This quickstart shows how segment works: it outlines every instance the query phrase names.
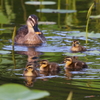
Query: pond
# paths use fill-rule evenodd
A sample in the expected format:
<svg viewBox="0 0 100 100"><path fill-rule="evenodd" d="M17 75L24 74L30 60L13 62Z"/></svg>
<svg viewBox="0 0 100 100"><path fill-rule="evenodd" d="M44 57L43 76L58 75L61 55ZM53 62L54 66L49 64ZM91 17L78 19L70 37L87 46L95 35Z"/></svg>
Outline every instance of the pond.
<svg viewBox="0 0 100 100"><path fill-rule="evenodd" d="M84 0L85 1L79 0L63 0L63 2L59 0L53 0L50 5L44 4L46 5L34 5L34 3L29 3L33 1L31 0L30 1L24 0L0 0L1 3L0 8L1 8L0 13L0 68L0 85L7 83L16 83L21 84L30 88L31 89L47 90L50 94L51 95L42 99L45 100L66 100L71 95L72 100L84 100L88 99L93 100L100 100L100 66L100 42L99 19L92 19L89 24L88 44L87 42L86 44L86 31L85 33L87 19L86 18L87 12L94 0L88 0L90 1ZM36 14L39 18L39 29L42 31L46 38L47 42L45 43L41 46L34 47L30 47L23 45L16 45L12 46L12 41L11 41L14 28L16 25L17 29L21 26L21 25L26 24L26 20L29 15L31 15L32 14ZM55 62L59 64L61 71L58 73L49 74L49 75L44 73L43 77L27 78L23 77L23 71L26 65L30 60L30 58L35 56L39 57L36 59L39 60L46 59L51 62ZM78 59L84 62L88 65L88 68L84 70L78 71L65 71L64 69L64 65L63 61L66 56L78 56ZM87 48L87 51L80 53L71 53L70 50L72 43L75 39L80 41L81 45L82 45ZM96 14L100 11L93 9L92 14Z"/></svg>

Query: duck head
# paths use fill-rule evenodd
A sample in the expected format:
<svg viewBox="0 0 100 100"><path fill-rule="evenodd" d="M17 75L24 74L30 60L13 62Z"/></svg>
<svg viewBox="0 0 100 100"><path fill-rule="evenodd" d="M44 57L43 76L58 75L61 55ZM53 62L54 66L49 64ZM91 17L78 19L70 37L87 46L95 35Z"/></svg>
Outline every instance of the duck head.
<svg viewBox="0 0 100 100"><path fill-rule="evenodd" d="M29 16L27 20L27 24L28 28L33 28L35 32L39 32L38 25L38 17L35 15L33 14Z"/></svg>

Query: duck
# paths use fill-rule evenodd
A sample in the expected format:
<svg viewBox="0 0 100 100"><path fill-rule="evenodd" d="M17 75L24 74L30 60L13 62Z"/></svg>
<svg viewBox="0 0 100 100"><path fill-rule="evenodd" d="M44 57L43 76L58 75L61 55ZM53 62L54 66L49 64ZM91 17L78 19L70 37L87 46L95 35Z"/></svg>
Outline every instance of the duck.
<svg viewBox="0 0 100 100"><path fill-rule="evenodd" d="M39 76L39 74L35 67L31 64L30 64L26 66L23 72L23 76L28 77L32 77L30 76L35 77Z"/></svg>
<svg viewBox="0 0 100 100"><path fill-rule="evenodd" d="M80 45L80 42L78 40L74 40L72 43L72 46L70 50L73 52L79 52L86 51L86 48Z"/></svg>
<svg viewBox="0 0 100 100"><path fill-rule="evenodd" d="M65 66L65 70L66 68L72 71L78 70L76 71L81 70L85 68L88 68L87 64L85 62L77 60L78 59L74 59L71 57L67 57L69 58L64 59Z"/></svg>
<svg viewBox="0 0 100 100"><path fill-rule="evenodd" d="M15 44L22 44L20 45L25 44L31 44L36 45L34 44L38 45L36 44L41 44L47 41L46 40L46 39L42 32L39 30L38 25L38 17L36 15L32 14L31 16L30 14L26 22L26 25L21 26L17 31L16 34L14 41L15 39Z"/></svg>
<svg viewBox="0 0 100 100"><path fill-rule="evenodd" d="M54 62L50 62L47 60L41 60L40 63L40 71L53 72L59 72L60 70L60 68L58 64Z"/></svg>

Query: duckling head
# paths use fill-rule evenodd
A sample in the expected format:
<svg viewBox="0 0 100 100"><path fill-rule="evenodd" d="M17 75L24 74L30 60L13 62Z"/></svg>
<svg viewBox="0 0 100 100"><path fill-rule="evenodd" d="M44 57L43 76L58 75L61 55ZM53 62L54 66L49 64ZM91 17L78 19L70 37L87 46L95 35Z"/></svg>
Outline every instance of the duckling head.
<svg viewBox="0 0 100 100"><path fill-rule="evenodd" d="M34 28L35 32L38 32L39 31L38 26L38 17L35 15L33 14L29 16L27 20L27 26L31 28Z"/></svg>
<svg viewBox="0 0 100 100"><path fill-rule="evenodd" d="M33 75L35 71L34 66L33 67L30 63L30 65L26 66L24 71L23 74L25 76L33 76Z"/></svg>
<svg viewBox="0 0 100 100"><path fill-rule="evenodd" d="M77 47L81 46L80 45L80 42L78 40L74 40L72 44L72 46Z"/></svg>
<svg viewBox="0 0 100 100"><path fill-rule="evenodd" d="M67 67L71 65L73 61L72 58L66 58L64 59L65 65L65 67Z"/></svg>
<svg viewBox="0 0 100 100"><path fill-rule="evenodd" d="M48 66L49 62L48 60L41 60L40 63L40 67L42 67L43 68Z"/></svg>
<svg viewBox="0 0 100 100"><path fill-rule="evenodd" d="M25 68L27 69L31 68L35 69L35 65L33 64L29 64L31 63L27 64Z"/></svg>
<svg viewBox="0 0 100 100"><path fill-rule="evenodd" d="M35 71L34 70L34 68L30 66L29 65L26 69L26 71L31 72Z"/></svg>

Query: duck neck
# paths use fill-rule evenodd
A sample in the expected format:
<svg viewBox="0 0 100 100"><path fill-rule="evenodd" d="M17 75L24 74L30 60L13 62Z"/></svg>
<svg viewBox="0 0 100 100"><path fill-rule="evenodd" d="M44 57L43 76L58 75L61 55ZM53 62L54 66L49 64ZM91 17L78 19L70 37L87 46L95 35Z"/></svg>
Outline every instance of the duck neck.
<svg viewBox="0 0 100 100"><path fill-rule="evenodd" d="M33 32L35 33L35 31L33 27L29 26L28 27L28 33L32 33L30 32L34 33Z"/></svg>

